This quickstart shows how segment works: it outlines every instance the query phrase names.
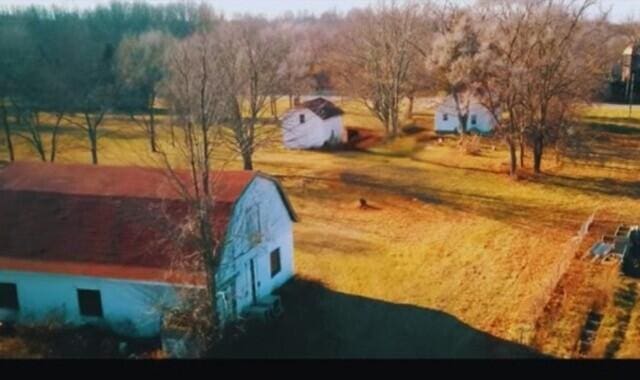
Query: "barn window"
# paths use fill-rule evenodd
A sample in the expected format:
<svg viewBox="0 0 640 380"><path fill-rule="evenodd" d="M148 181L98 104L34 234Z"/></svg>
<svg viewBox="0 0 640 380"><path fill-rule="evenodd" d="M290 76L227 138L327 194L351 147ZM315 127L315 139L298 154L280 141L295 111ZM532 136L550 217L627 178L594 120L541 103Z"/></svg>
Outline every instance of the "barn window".
<svg viewBox="0 0 640 380"><path fill-rule="evenodd" d="M477 117L476 115L472 115L471 118L471 123L472 125L476 125L477 123Z"/></svg>
<svg viewBox="0 0 640 380"><path fill-rule="evenodd" d="M91 317L102 317L103 313L101 297L100 291L95 290L77 289L78 296L78 300L80 312L81 315Z"/></svg>
<svg viewBox="0 0 640 380"><path fill-rule="evenodd" d="M449 114L445 113L443 115L443 121L448 121L449 116L447 115Z"/></svg>
<svg viewBox="0 0 640 380"><path fill-rule="evenodd" d="M304 124L306 121L305 115L304 114L300 114L299 117L300 124Z"/></svg>
<svg viewBox="0 0 640 380"><path fill-rule="evenodd" d="M280 250L279 248L271 252L270 258L271 268L271 276L272 278L276 276L281 270L281 259Z"/></svg>
<svg viewBox="0 0 640 380"><path fill-rule="evenodd" d="M17 310L19 309L19 305L17 292L17 288L16 284L10 283L0 283L0 308L6 309Z"/></svg>
<svg viewBox="0 0 640 380"><path fill-rule="evenodd" d="M246 223L247 232L250 234L258 234L261 232L260 219L260 214L258 205L253 205L247 209L245 215L246 219L245 223Z"/></svg>

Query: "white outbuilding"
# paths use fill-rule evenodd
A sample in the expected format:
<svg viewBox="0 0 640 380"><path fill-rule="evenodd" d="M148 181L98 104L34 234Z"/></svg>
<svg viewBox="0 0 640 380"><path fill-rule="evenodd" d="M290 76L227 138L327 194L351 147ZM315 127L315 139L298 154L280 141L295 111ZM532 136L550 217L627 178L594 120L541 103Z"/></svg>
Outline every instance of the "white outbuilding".
<svg viewBox="0 0 640 380"><path fill-rule="evenodd" d="M484 134L491 133L495 128L496 122L491 112L475 98L471 98L469 101L468 116L466 128L467 132ZM434 121L434 127L436 132L441 133L456 133L460 131L460 122L458 117L458 113L455 101L453 96L447 96L442 102L437 105Z"/></svg>
<svg viewBox="0 0 640 380"><path fill-rule="evenodd" d="M200 291L206 288L206 275L197 271L185 271L182 266L175 267L182 257L189 260L194 251L191 243L177 239L170 231L182 231L189 221L190 207L161 170L148 168L45 164L39 163L13 163L0 171L0 321L22 324L49 323L52 319L67 325L95 325L131 337L154 337L160 334L164 312L179 307L179 290ZM292 224L296 216L280 184L273 178L251 171L215 172L214 202L211 225L213 237L220 242L217 251L221 261L216 276L218 313L224 324L254 310L267 310L275 298L271 294L294 275ZM175 172L179 177L188 173Z"/></svg>
<svg viewBox="0 0 640 380"><path fill-rule="evenodd" d="M329 100L320 97L307 101L296 106L283 115L282 124L283 142L286 147L292 149L303 149L320 148L327 145L338 144L346 141L346 135L343 124L343 111Z"/></svg>

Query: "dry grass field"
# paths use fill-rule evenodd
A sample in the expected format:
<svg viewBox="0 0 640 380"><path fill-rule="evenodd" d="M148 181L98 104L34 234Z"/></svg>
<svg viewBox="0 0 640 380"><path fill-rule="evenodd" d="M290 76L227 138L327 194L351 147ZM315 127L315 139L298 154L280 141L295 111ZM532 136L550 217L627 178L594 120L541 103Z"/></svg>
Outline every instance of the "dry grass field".
<svg viewBox="0 0 640 380"><path fill-rule="evenodd" d="M418 132L364 151L287 151L276 138L255 154L255 169L277 176L282 181L301 220L294 228L296 272L302 283L322 283L288 291L298 304L285 304L290 311L284 321L297 325L294 338L288 325L273 331L282 343L268 355L332 357L416 357L517 356L525 352L515 342L552 356L575 357L575 347L584 319L595 302L605 316L590 356L603 358L607 350L617 357L640 357L640 307L628 306L629 321L622 334L617 323L620 311L613 293L630 282L607 269L584 261L581 255L594 240L618 222L640 222L640 180L640 111L629 118L626 109L601 105L585 111L584 123L575 128L582 142L571 146L561 161L550 151L541 176L532 176L525 168L518 181L507 177L507 154L501 141L483 137L478 155L465 154L453 136L439 141L432 131L431 110L418 106L412 123L422 128ZM126 118L109 117L100 142L100 162L106 165L155 165L158 160L151 157L144 134ZM60 162L89 162L90 156L81 129L65 127L61 136ZM380 130L380 124L361 105L345 101L346 124ZM22 356L27 349L15 338L0 339L0 356ZM596 216L590 233L579 248L570 242L593 212ZM27 144L18 141L17 159L36 159ZM375 209L359 209L359 198L365 198ZM241 160L233 160L225 168L241 168ZM607 348L616 336L620 347ZM220 159L229 155L221 150Z"/></svg>

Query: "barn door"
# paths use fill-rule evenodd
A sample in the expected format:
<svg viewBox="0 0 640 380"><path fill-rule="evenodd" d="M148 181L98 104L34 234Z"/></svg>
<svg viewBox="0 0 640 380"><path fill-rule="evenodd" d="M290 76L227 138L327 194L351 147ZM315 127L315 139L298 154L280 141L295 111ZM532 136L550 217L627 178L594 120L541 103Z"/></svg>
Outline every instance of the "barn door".
<svg viewBox="0 0 640 380"><path fill-rule="evenodd" d="M256 258L254 258L250 260L250 276L251 296L252 304L256 304L257 302L257 276L258 278L256 271L257 267L255 262Z"/></svg>

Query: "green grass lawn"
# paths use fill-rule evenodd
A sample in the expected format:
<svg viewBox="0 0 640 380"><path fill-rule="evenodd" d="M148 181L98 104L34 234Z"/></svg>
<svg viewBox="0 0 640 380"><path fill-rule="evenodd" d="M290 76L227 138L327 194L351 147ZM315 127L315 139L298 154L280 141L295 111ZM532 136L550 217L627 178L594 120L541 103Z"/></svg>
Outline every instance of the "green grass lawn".
<svg viewBox="0 0 640 380"><path fill-rule="evenodd" d="M507 177L507 153L501 140L481 138L479 155L469 156L458 146L456 137L447 137L440 143L432 131L432 111L418 108L414 120L404 120L426 130L362 152L285 151L277 137L255 154L255 168L280 178L302 220L294 228L296 272L301 281L322 282L324 291L315 292L321 314L305 328L299 327L300 305L286 304L296 328L275 330L285 335L295 331L297 338L282 335L282 342L291 342L293 351L307 336L315 346L299 348L305 355L388 356L471 356L502 340L532 345L546 353L565 355L564 341L582 316L568 313L566 320L541 326L552 331L543 344L535 341L541 327L536 324L554 293L557 269L574 256L565 247L589 215L597 211L596 220L638 221L640 213L638 170L640 166L640 133L636 133L640 111L627 121L621 110L601 106L586 111L584 123L577 128L587 141L573 148L561 162L549 151L541 176L524 175L520 181ZM158 165L141 130L125 118L108 117L100 143L100 164L117 165ZM90 156L82 130L66 126L61 137L60 162L90 163ZM381 130L380 124L360 104L345 101L346 124ZM36 159L28 144L17 139L17 159ZM472 348L453 344L443 351L436 350L445 341L467 335ZM227 164L228 151L217 152L219 166L225 161L225 168L241 168L241 162L237 156ZM161 136L164 146L168 146L168 129L162 119ZM359 198L365 198L376 210L359 209ZM11 350L0 340L0 355L11 355ZM398 332L397 341L385 346L381 343L394 338L388 331ZM452 329L451 335L436 335L444 328ZM435 336L433 343L418 341ZM397 326L408 320L406 327ZM367 327L353 330L356 325Z"/></svg>

